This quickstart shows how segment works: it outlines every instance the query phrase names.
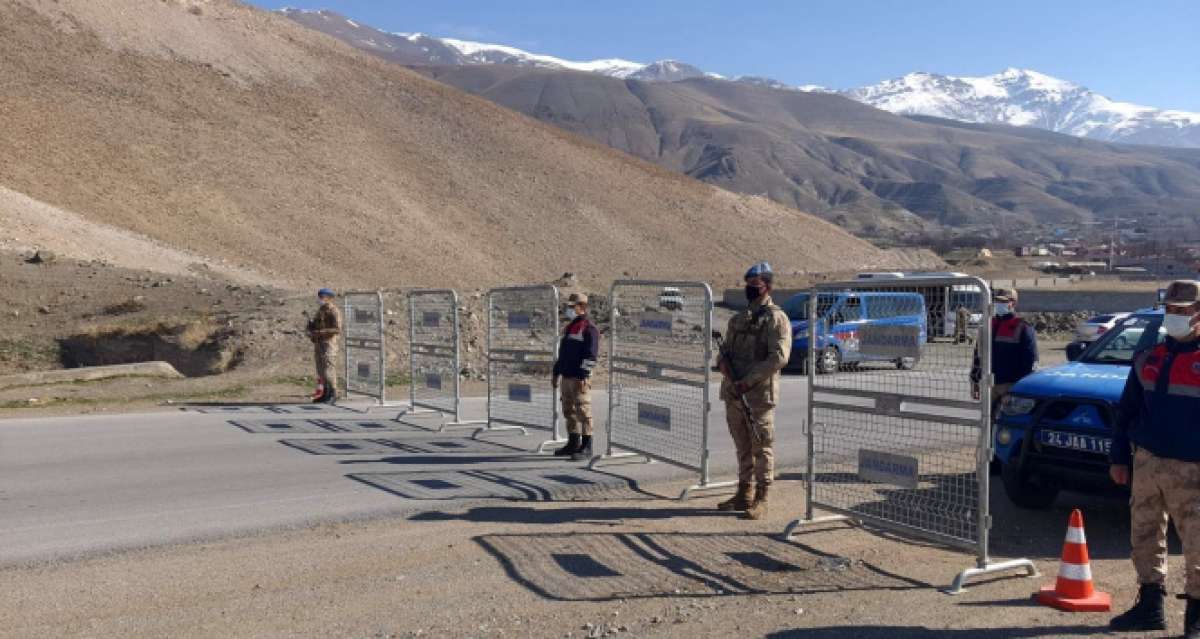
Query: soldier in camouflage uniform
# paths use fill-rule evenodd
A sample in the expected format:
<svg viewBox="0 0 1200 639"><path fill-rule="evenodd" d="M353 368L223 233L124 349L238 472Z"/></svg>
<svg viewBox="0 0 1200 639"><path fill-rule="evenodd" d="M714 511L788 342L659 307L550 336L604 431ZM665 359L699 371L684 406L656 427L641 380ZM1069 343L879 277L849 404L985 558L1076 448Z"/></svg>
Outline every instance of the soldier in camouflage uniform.
<svg viewBox="0 0 1200 639"><path fill-rule="evenodd" d="M723 511L743 510L748 519L760 519L766 516L769 487L773 480L774 410L778 400L780 372L788 361L792 346L791 324L787 316L770 298L774 275L769 264L762 262L751 267L744 277L749 308L731 317L720 353L719 367L724 377L721 388L721 397L726 403L725 413L736 451L738 463L738 490L732 498L717 505Z"/></svg>
<svg viewBox="0 0 1200 639"><path fill-rule="evenodd" d="M341 313L334 302L336 296L334 292L326 287L318 290L319 307L315 315L308 323L308 334L314 345L314 357L319 387L324 392L313 401L324 403L333 403L336 399L338 338L342 331L343 322Z"/></svg>
<svg viewBox="0 0 1200 639"><path fill-rule="evenodd" d="M1184 638L1200 639L1200 430L1197 426L1197 416L1200 412L1200 282L1181 280L1172 283L1167 289L1162 327L1166 339L1136 354L1119 406L1111 452L1111 478L1120 486L1132 482L1130 507L1132 557L1139 583L1139 596L1133 608L1111 620L1109 628L1119 631L1150 631L1166 629L1165 602L1168 549L1167 542L1168 519L1173 520L1183 545L1186 605Z"/></svg>
<svg viewBox="0 0 1200 639"><path fill-rule="evenodd" d="M954 339L956 344L961 344L969 341L969 326L971 314L965 305L960 305L956 310Z"/></svg>

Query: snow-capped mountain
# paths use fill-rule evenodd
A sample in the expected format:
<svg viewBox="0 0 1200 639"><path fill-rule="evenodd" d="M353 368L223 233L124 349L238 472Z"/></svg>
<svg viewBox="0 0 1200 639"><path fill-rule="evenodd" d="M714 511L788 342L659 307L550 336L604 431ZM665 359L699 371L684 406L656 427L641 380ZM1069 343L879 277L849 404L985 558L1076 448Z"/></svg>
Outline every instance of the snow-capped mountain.
<svg viewBox="0 0 1200 639"><path fill-rule="evenodd" d="M662 60L644 66L629 76L634 79L649 81L664 81L668 82L679 81L701 77L721 77L714 74L709 74L692 65L674 60Z"/></svg>
<svg viewBox="0 0 1200 639"><path fill-rule="evenodd" d="M434 38L421 34L395 34L414 42L433 40L451 48L458 52L463 59L462 64L503 64L593 72L621 78L629 77L647 68L649 65L616 58L577 62L551 56L532 53L513 47L447 38Z"/></svg>
<svg viewBox="0 0 1200 639"><path fill-rule="evenodd" d="M643 63L616 58L577 61L526 51L515 47L450 38L442 38L419 33L390 33L360 24L333 11L286 8L278 10L284 15L309 27L336 37L357 47L408 64L468 65L475 64L497 64L552 69L561 69L597 73L618 78L630 78L651 81L674 81L709 75L692 65L672 60Z"/></svg>
<svg viewBox="0 0 1200 639"><path fill-rule="evenodd" d="M731 81L783 90L836 93L878 108L900 114L933 116L970 122L1032 127L1105 141L1168 146L1200 147L1200 113L1167 110L1114 101L1080 85L1030 70L1008 69L992 76L964 77L918 72L869 86L842 91L815 85L794 86L765 77L741 76ZM280 13L300 23L385 58L408 65L459 65L496 64L590 72L625 79L671 82L703 77L725 79L684 62L669 60L645 63L613 58L578 62L513 47L412 33L388 33L358 23L335 12L280 9Z"/></svg>
<svg viewBox="0 0 1200 639"><path fill-rule="evenodd" d="M998 74L979 77L958 77L919 72L869 86L842 92L846 96L884 110L904 114L933 116L978 123L990 123L1032 127L1105 141L1192 147L1200 146L1200 114L1165 110L1112 100L1080 85L1030 70L1010 68Z"/></svg>

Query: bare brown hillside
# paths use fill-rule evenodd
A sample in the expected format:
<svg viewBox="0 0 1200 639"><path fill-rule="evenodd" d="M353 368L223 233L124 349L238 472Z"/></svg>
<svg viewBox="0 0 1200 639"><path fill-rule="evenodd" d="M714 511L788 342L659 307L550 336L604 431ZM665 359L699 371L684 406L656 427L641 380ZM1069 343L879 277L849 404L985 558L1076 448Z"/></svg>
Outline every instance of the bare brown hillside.
<svg viewBox="0 0 1200 639"><path fill-rule="evenodd" d="M0 185L93 222L133 232L165 246L259 273L282 283L384 286L442 283L472 285L547 279L569 269L590 282L629 274L712 277L736 272L751 260L767 258L783 270L840 270L884 265L894 259L831 225L761 198L735 195L662 170L381 61L283 18L226 0L0 0Z"/></svg>

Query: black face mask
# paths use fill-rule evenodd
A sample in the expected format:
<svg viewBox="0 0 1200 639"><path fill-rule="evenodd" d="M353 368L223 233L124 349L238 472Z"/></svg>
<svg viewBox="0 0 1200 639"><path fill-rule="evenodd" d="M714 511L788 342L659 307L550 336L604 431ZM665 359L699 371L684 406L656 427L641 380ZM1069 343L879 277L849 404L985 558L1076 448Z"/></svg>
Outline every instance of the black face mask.
<svg viewBox="0 0 1200 639"><path fill-rule="evenodd" d="M745 294L748 301L753 302L760 298L763 295L764 291L763 287L759 286L747 285L745 288Z"/></svg>

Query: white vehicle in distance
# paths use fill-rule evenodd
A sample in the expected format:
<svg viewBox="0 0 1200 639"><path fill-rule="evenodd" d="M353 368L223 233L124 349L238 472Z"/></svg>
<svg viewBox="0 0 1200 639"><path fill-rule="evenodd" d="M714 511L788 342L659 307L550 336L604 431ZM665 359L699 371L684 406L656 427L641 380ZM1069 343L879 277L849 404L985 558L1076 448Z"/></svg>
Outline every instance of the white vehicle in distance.
<svg viewBox="0 0 1200 639"><path fill-rule="evenodd" d="M682 310L684 305L684 299L682 293L678 287L663 287L659 299L659 306L664 309L673 310Z"/></svg>
<svg viewBox="0 0 1200 639"><path fill-rule="evenodd" d="M1079 323L1076 332L1078 341L1090 343L1115 327L1117 323L1131 315L1130 313L1116 313L1114 314L1105 314L1092 317Z"/></svg>

